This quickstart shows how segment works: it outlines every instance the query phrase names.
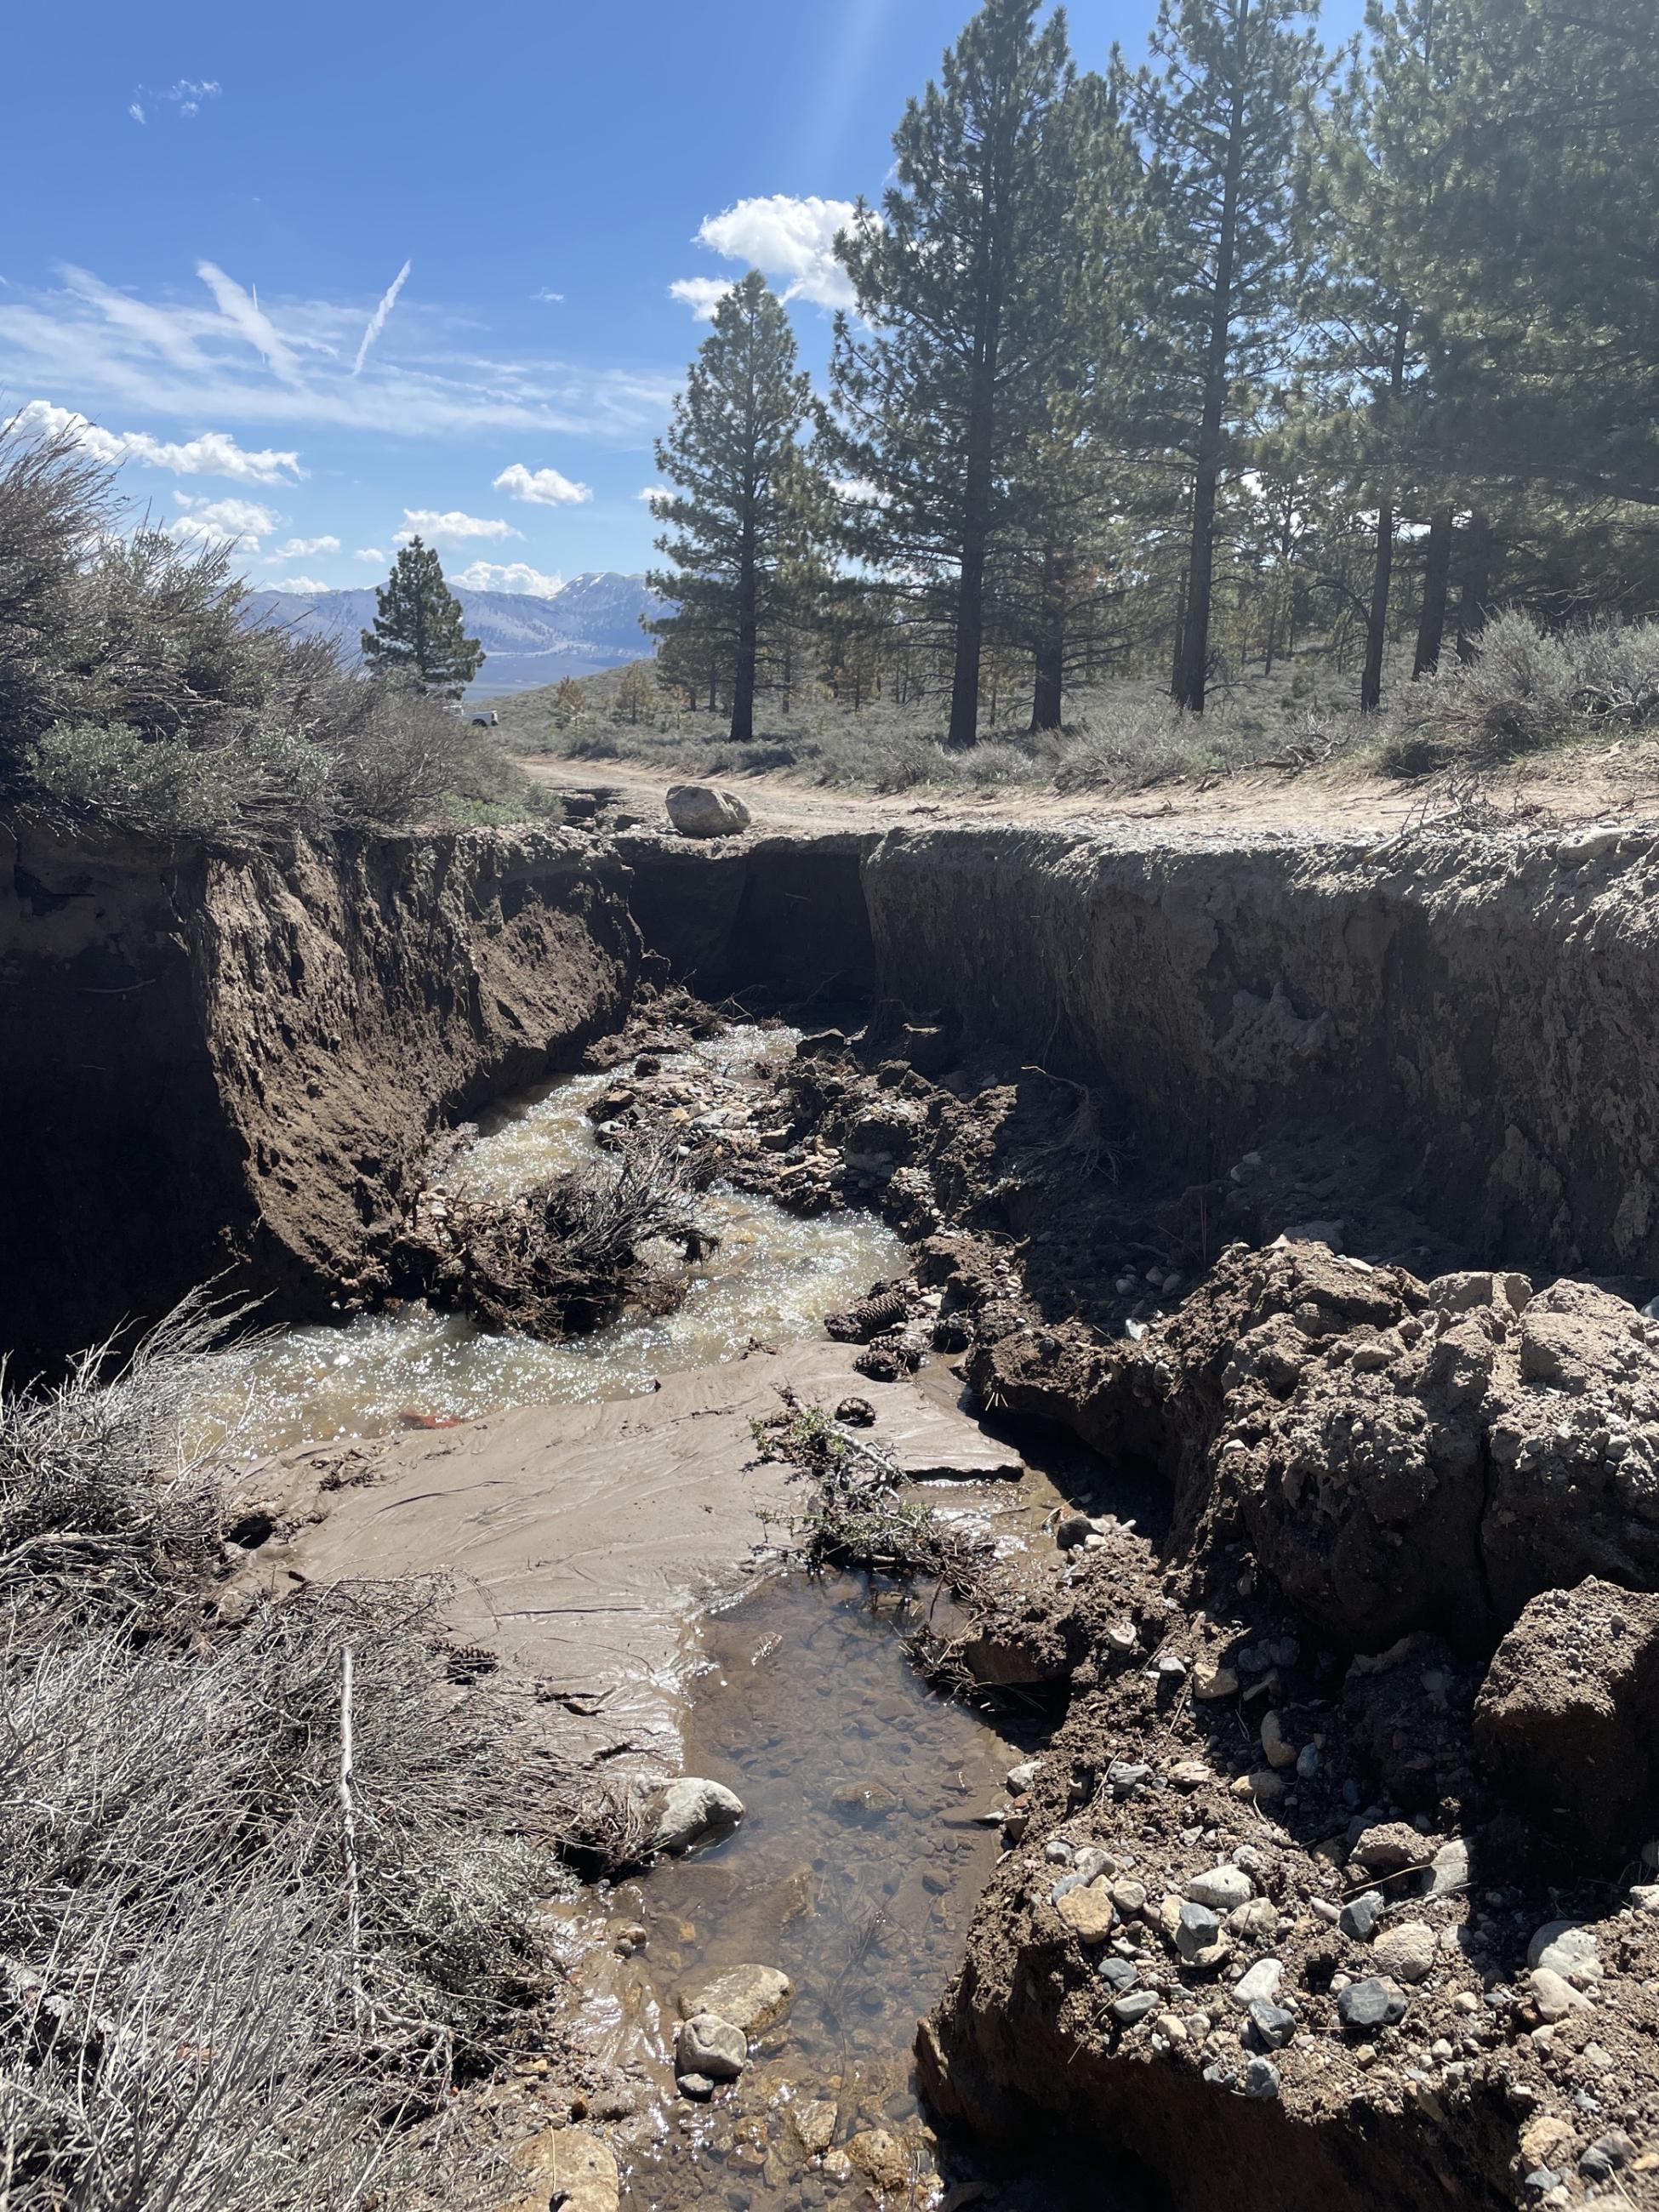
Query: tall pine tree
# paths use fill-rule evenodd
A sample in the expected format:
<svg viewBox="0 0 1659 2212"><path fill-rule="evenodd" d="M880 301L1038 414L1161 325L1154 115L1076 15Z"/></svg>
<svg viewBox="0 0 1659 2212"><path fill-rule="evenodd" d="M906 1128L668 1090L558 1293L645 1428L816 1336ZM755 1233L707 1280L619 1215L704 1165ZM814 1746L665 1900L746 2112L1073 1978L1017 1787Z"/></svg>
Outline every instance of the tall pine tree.
<svg viewBox="0 0 1659 2212"><path fill-rule="evenodd" d="M479 642L465 635L463 610L445 581L438 555L417 536L398 553L387 584L376 589L377 611L372 629L362 633L362 651L373 669L416 684L423 691L457 695L477 676L486 657Z"/></svg>
<svg viewBox="0 0 1659 2212"><path fill-rule="evenodd" d="M1207 689L1218 489L1224 473L1240 465L1253 405L1269 376L1283 362L1295 315L1291 222L1297 114L1322 77L1321 58L1303 0L1162 0L1152 44L1154 62L1126 88L1130 114L1148 154L1149 188L1163 216L1157 252L1150 260L1141 364L1145 436L1152 449L1176 457L1188 489L1188 548L1172 690L1182 708L1201 714Z"/></svg>
<svg viewBox="0 0 1659 2212"><path fill-rule="evenodd" d="M1029 445L1045 429L1055 366L1072 342L1063 310L1072 186L1060 109L1072 76L1061 13L1037 29L1038 0L988 0L942 61L940 79L909 104L894 137L897 176L878 216L863 209L836 245L858 298L859 320L837 318L823 442L838 471L861 489L844 511L854 554L872 567L927 582L946 603L951 633L951 691L947 744L959 750L975 742L988 565L997 539L1030 505Z"/></svg>
<svg viewBox="0 0 1659 2212"><path fill-rule="evenodd" d="M711 690L720 669L731 669L732 740L751 740L761 653L770 634L788 620L806 583L824 504L820 479L800 441L811 409L810 380L797 370L797 349L784 307L757 272L751 270L721 299L656 453L659 471L676 489L653 497L651 512L665 531L656 543L672 566L648 577L651 588L675 604L675 611L652 626L673 646L684 642L711 671Z"/></svg>

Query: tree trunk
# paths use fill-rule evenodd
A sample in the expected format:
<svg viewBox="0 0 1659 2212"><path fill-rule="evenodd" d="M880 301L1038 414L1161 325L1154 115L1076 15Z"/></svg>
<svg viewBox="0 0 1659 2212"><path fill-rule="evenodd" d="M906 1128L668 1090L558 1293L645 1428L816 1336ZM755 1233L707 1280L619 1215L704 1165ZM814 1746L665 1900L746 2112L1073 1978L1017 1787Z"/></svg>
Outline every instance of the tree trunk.
<svg viewBox="0 0 1659 2212"><path fill-rule="evenodd" d="M1033 706L1030 726L1031 734L1060 730L1062 717L1067 589L1070 555L1052 545L1044 549L1038 636L1035 657Z"/></svg>
<svg viewBox="0 0 1659 2212"><path fill-rule="evenodd" d="M1437 670L1447 615L1453 534L1453 515L1449 505L1437 509L1431 515L1425 547L1423 593L1413 671L1414 681Z"/></svg>
<svg viewBox="0 0 1659 2212"><path fill-rule="evenodd" d="M1468 664L1476 656L1479 636L1486 623L1494 553L1494 529L1489 515L1478 510L1472 517L1467 537L1458 612L1457 651L1460 660Z"/></svg>
<svg viewBox="0 0 1659 2212"><path fill-rule="evenodd" d="M752 518L745 518L740 550L738 584L738 633L730 737L734 743L753 740L757 642L757 587Z"/></svg>
<svg viewBox="0 0 1659 2212"><path fill-rule="evenodd" d="M712 651L708 665L708 711L712 714L718 713L718 657Z"/></svg>
<svg viewBox="0 0 1659 2212"><path fill-rule="evenodd" d="M1186 607L1176 700L1182 708L1201 715L1205 706L1213 575L1215 514L1222 458L1222 428L1229 381L1231 293L1236 252L1244 125L1243 88L1248 9L1239 9L1233 82L1216 259L1214 289L1195 467Z"/></svg>
<svg viewBox="0 0 1659 2212"><path fill-rule="evenodd" d="M1367 620L1365 650L1361 684L1360 706L1362 714L1377 711L1381 705L1382 670L1395 548L1395 515L1392 486L1382 496L1378 507L1372 592ZM1402 315L1395 326L1389 384L1390 395L1397 399L1403 391L1407 325Z"/></svg>

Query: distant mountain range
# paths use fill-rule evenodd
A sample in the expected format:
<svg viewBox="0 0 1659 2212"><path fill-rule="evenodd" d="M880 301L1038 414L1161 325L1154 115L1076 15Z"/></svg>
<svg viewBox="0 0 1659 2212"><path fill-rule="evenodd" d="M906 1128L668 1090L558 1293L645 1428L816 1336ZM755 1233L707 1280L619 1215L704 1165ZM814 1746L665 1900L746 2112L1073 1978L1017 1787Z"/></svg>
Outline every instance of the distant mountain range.
<svg viewBox="0 0 1659 2212"><path fill-rule="evenodd" d="M468 696L484 697L545 685L568 675L585 676L652 654L656 642L640 628L641 617L659 614L663 603L649 592L642 576L606 572L576 576L551 597L454 588L465 612L468 634L479 639L488 658ZM355 653L362 631L371 625L377 608L374 588L336 590L314 596L276 591L254 591L246 602L250 619L337 637Z"/></svg>

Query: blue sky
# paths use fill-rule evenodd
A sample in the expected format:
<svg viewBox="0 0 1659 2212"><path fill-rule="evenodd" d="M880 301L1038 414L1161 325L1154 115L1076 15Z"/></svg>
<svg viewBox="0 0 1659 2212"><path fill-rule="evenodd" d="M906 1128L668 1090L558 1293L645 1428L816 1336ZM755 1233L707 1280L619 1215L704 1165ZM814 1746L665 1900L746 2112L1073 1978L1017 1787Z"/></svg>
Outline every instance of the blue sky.
<svg viewBox="0 0 1659 2212"><path fill-rule="evenodd" d="M259 584L363 585L383 576L400 533L422 526L452 574L497 588L542 590L559 576L647 565L653 527L639 494L654 479L650 446L698 337L709 290L754 259L792 300L805 359L820 366L838 283L826 251L838 202L881 190L894 123L969 13L968 0L477 0L469 7L419 0L292 0L277 10L196 0L63 0L12 14L8 33L9 98L0 173L8 222L0 246L0 406L40 423L83 415L134 499L179 529L238 536L240 564ZM1152 16L1150 0L1079 0L1067 10L1079 62L1103 62L1115 37L1138 56ZM1330 34L1350 28L1357 0L1337 0Z"/></svg>

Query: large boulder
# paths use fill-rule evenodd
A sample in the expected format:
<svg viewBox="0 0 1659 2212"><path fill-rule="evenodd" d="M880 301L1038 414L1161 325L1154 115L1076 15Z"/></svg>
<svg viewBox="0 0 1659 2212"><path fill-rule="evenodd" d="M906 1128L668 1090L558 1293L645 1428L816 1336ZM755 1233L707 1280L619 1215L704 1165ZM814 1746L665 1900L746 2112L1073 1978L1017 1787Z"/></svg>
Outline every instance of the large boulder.
<svg viewBox="0 0 1659 2212"><path fill-rule="evenodd" d="M682 784L669 787L665 801L671 824L682 835L702 839L733 836L749 826L751 818L748 808L733 793L706 786Z"/></svg>
<svg viewBox="0 0 1659 2212"><path fill-rule="evenodd" d="M738 1795L724 1785L706 1778L682 1777L668 1784L652 1799L648 1810L653 1824L651 1840L653 1849L670 1852L684 1851L708 1837L726 1832L743 1819L744 1808Z"/></svg>

